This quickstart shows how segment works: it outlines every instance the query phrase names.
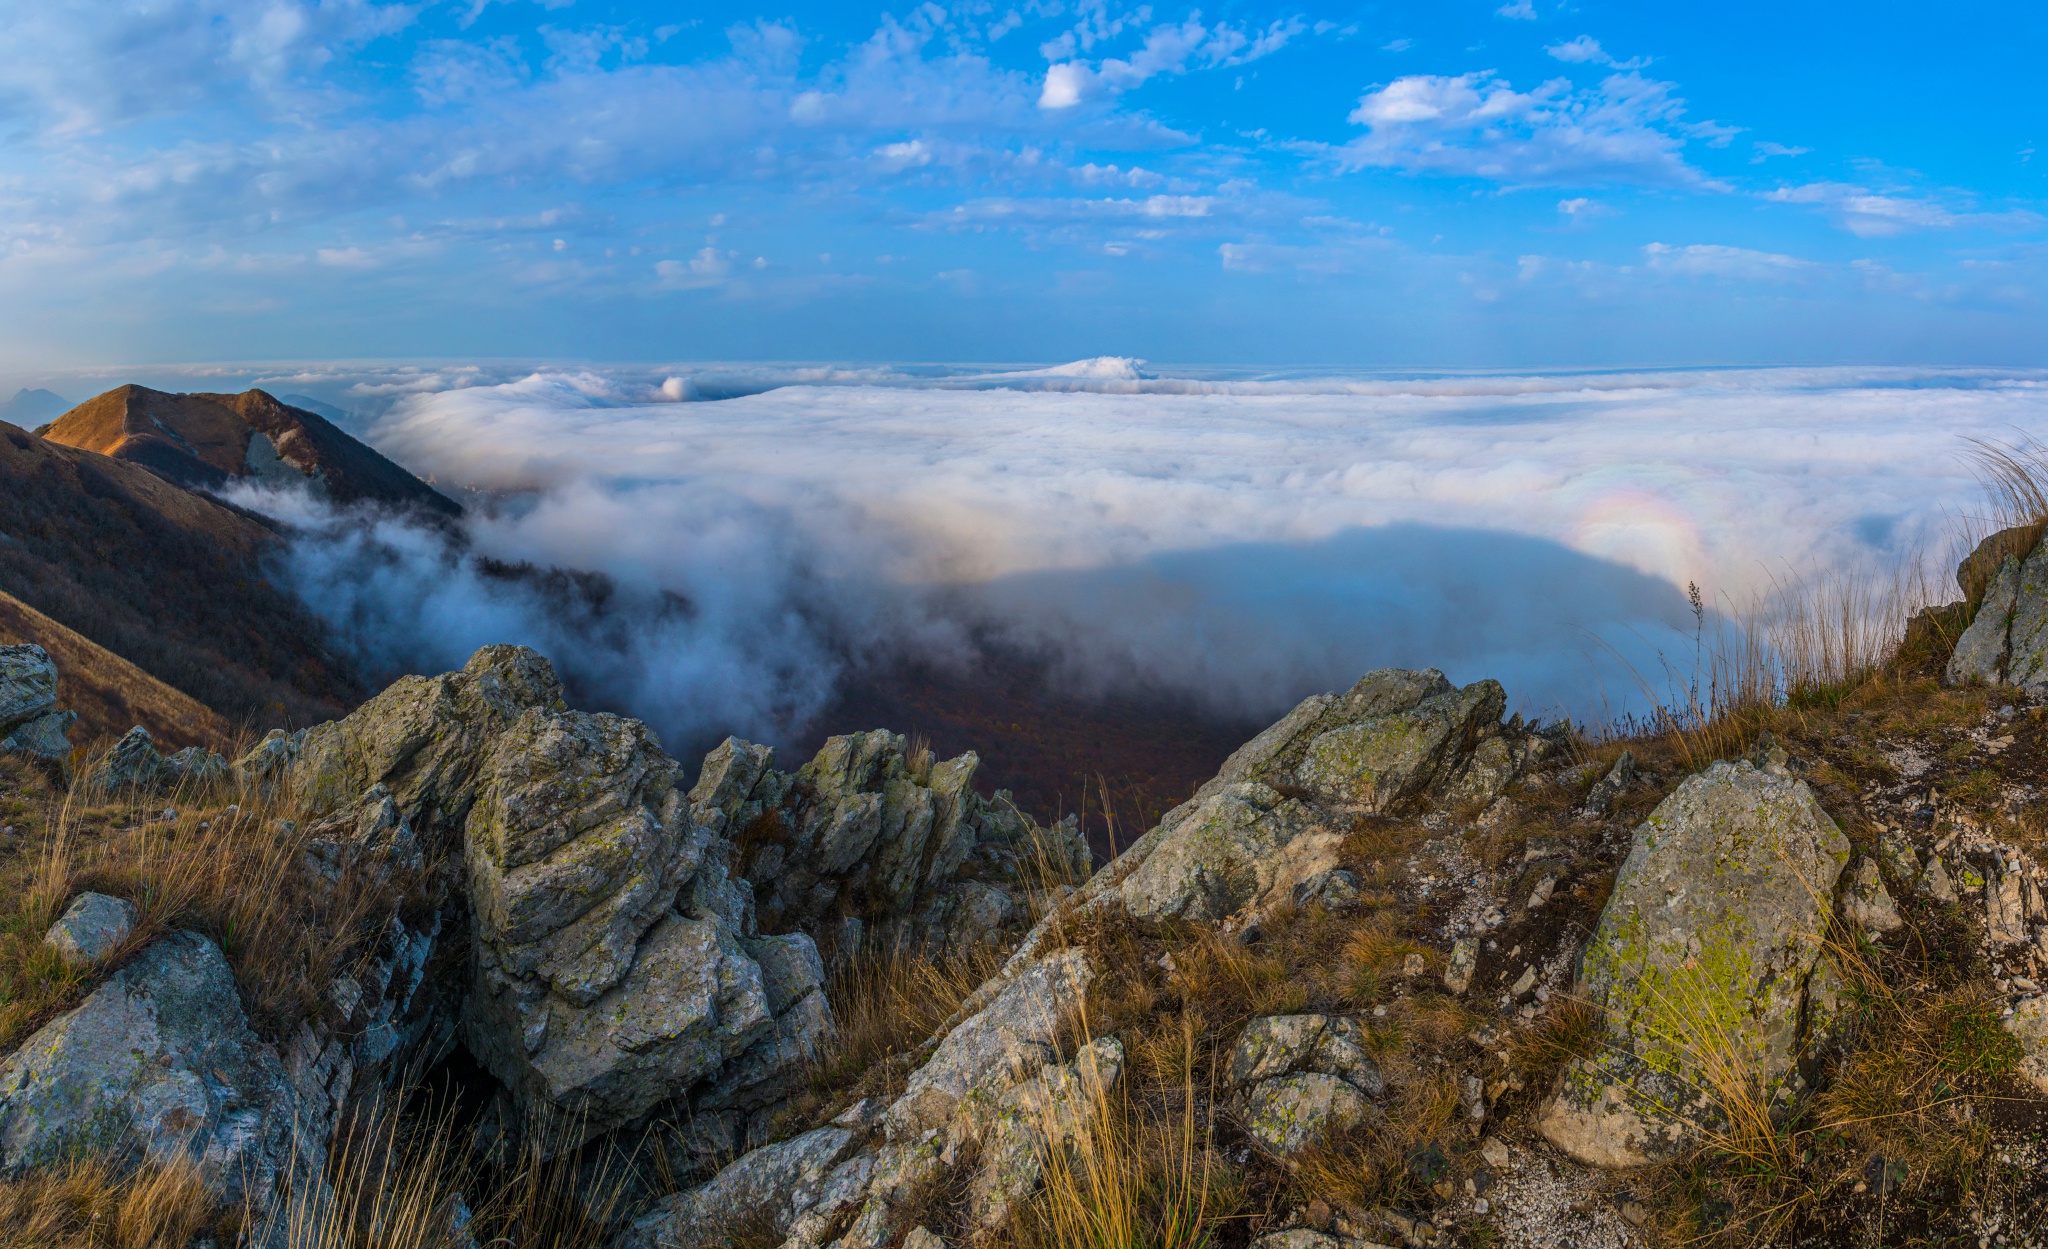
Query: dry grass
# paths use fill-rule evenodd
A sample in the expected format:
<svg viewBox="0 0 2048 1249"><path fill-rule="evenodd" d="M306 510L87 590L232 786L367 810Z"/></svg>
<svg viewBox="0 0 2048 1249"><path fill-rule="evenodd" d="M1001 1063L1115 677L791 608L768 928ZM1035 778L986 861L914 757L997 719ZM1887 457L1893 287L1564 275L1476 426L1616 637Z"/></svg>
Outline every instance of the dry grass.
<svg viewBox="0 0 2048 1249"><path fill-rule="evenodd" d="M231 725L213 710L8 594L0 593L0 644L32 643L43 647L59 668L59 706L79 714L69 736L81 747L116 738L138 723L147 728L163 750L195 745L224 750L233 735Z"/></svg>
<svg viewBox="0 0 2048 1249"><path fill-rule="evenodd" d="M185 1249L197 1235L212 1232L232 1244L236 1221L218 1209L190 1164L150 1165L124 1174L102 1160L86 1160L0 1184L0 1249Z"/></svg>
<svg viewBox="0 0 2048 1249"><path fill-rule="evenodd" d="M103 800L78 782L59 794L26 767L7 764L25 810L22 830L0 854L0 1003L0 1049L10 1048L52 1016L74 1004L127 956L167 929L194 929L216 940L227 957L259 1034L278 1040L315 1007L326 986L366 951L385 920L420 882L351 869L331 886L302 869L300 862L308 837L299 811L248 794L237 804L231 791L153 796L148 802ZM67 968L41 939L74 895L88 890L125 898L137 906L141 918L129 940L96 967ZM180 812L173 822L159 818L167 808Z"/></svg>
<svg viewBox="0 0 2048 1249"><path fill-rule="evenodd" d="M856 1097L900 1093L911 1069L905 1057L918 1053L925 1042L1000 965L1004 952L990 948L938 952L894 942L834 958L826 990L836 1028L833 1035L813 1062L807 1089L795 1098L785 1119L802 1127Z"/></svg>
<svg viewBox="0 0 2048 1249"><path fill-rule="evenodd" d="M1234 1171L1221 1157L1202 1109L1213 1099L1196 1077L1202 1033L1194 1018L1182 1016L1168 1043L1156 1048L1155 1059L1177 1052L1177 1068L1157 1069L1136 1094L1128 1080L1112 1089L1086 1061L1079 1069L1085 1106L1078 1116L1047 1105L1040 1128L1043 1187L1014 1229L1013 1240L1021 1249L1201 1249L1211 1243L1220 1224L1236 1214L1245 1197ZM1170 1091L1169 1098L1146 1097L1147 1092Z"/></svg>

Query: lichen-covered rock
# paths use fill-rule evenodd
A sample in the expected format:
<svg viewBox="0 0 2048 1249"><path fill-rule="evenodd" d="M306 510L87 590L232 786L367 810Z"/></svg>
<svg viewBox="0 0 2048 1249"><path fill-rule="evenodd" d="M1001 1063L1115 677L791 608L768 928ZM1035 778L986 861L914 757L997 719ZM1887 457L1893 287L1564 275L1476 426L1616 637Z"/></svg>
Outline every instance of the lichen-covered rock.
<svg viewBox="0 0 2048 1249"><path fill-rule="evenodd" d="M1017 810L1004 792L985 800L972 788L980 760L972 753L941 761L913 752L903 737L880 730L829 738L814 757L791 775L774 770L771 750L730 737L708 755L689 797L699 820L723 831L737 846L736 871L752 885L763 925L823 932L848 914L869 917L871 939L960 946L964 941L995 939L1004 927L1025 916L1026 892L1047 876L1080 880L1091 870L1086 843L1074 819L1043 828Z"/></svg>
<svg viewBox="0 0 2048 1249"><path fill-rule="evenodd" d="M1294 1155L1326 1138L1329 1134L1364 1123L1372 1110L1370 1101L1350 1083L1325 1073L1305 1072L1262 1081L1246 1093L1243 1116L1245 1131L1273 1153L1283 1157Z"/></svg>
<svg viewBox="0 0 2048 1249"><path fill-rule="evenodd" d="M46 932L43 942L59 952L66 962L76 964L89 963L107 956L128 939L140 917L138 909L128 900L86 891L74 898L61 916Z"/></svg>
<svg viewBox="0 0 2048 1249"><path fill-rule="evenodd" d="M230 775L229 765L222 756L197 746L184 748L162 759L158 775L158 783L162 788L190 790L226 781Z"/></svg>
<svg viewBox="0 0 2048 1249"><path fill-rule="evenodd" d="M528 709L562 709L560 685L548 661L527 647L486 646L474 654L461 671L432 677L405 676L344 718L305 730L303 737L268 739L237 764L237 770L253 776L285 756L284 783L316 814L348 804L375 784L385 784L413 827L435 844L458 839L492 742Z"/></svg>
<svg viewBox="0 0 2048 1249"><path fill-rule="evenodd" d="M1342 834L1306 804L1259 782L1244 782L1217 790L1178 824L1171 837L1161 841L1119 888L1120 895L1133 916L1218 921L1262 898L1290 890L1297 883L1333 868Z"/></svg>
<svg viewBox="0 0 2048 1249"><path fill-rule="evenodd" d="M978 1128L979 1164L968 1189L968 1216L983 1233L993 1233L1009 1221L1017 1205L1040 1187L1047 1150L1066 1149L1095 1121L1107 1104L1106 1098L1121 1078L1126 1058L1121 1043L1107 1036L1091 1042L1073 1061L1048 1067L1004 1093Z"/></svg>
<svg viewBox="0 0 2048 1249"><path fill-rule="evenodd" d="M15 729L55 710L58 696L58 672L55 664L41 646L32 644L0 645L0 737L12 733Z"/></svg>
<svg viewBox="0 0 2048 1249"><path fill-rule="evenodd" d="M2014 1006L2012 1014L2003 1021L2004 1028L2019 1042L2021 1049L2020 1073L2044 1095L2048 1095L2048 994L2026 998Z"/></svg>
<svg viewBox="0 0 2048 1249"><path fill-rule="evenodd" d="M946 1128L963 1102L977 1094L987 1097L1035 1073L1055 1057L1052 1043L1066 1014L1080 1003L1094 972L1085 950L1070 947L1043 958L1010 979L990 1003L952 1029L927 1060L909 1079L904 1093L890 1108L886 1122L893 1141L913 1140L926 1131Z"/></svg>
<svg viewBox="0 0 2048 1249"><path fill-rule="evenodd" d="M826 1178L861 1142L857 1132L826 1126L750 1152L723 1167L708 1183L667 1197L635 1221L631 1229L613 1243L616 1249L708 1249L729 1244L740 1230L769 1230L783 1236Z"/></svg>
<svg viewBox="0 0 2048 1249"><path fill-rule="evenodd" d="M1505 693L1497 682L1483 681L1461 689L1434 693L1409 706L1325 730L1309 741L1294 772L1294 781L1332 802L1371 811L1385 811L1438 787L1451 787L1469 765L1483 729L1498 722L1505 706ZM1512 777L1505 758L1498 762L1500 788ZM1493 793L1472 793L1470 799L1491 799Z"/></svg>
<svg viewBox="0 0 2048 1249"><path fill-rule="evenodd" d="M137 724L128 731L94 767L88 779L89 784L107 793L144 792L156 789L164 780L164 762L146 728Z"/></svg>
<svg viewBox="0 0 2048 1249"><path fill-rule="evenodd" d="M1539 1123L1549 1140L1583 1162L1605 1166L1637 1165L1672 1156L1721 1113L1708 1096L1703 1055L1754 1073L1771 1105L1795 1082L1810 978L1820 962L1834 888L1849 855L1849 843L1806 785L1782 771L1722 762L1685 782L1638 828L1594 937L1581 958L1580 993L1609 1014L1609 1043L1600 1056L1574 1062Z"/></svg>
<svg viewBox="0 0 2048 1249"><path fill-rule="evenodd" d="M1246 1024L1232 1050L1229 1067L1231 1081L1238 1086L1250 1086L1278 1076L1307 1070L1337 1076L1358 1088L1360 1092L1376 1098L1384 1092L1384 1080L1365 1050L1365 1034L1355 1021L1344 1017L1309 1014L1255 1018Z"/></svg>
<svg viewBox="0 0 2048 1249"><path fill-rule="evenodd" d="M51 711L17 725L0 740L0 751L53 763L67 764L73 749L67 735L69 729L77 720L76 713L69 711Z"/></svg>
<svg viewBox="0 0 2048 1249"><path fill-rule="evenodd" d="M1903 920L1894 901L1884 883L1877 863L1873 858L1863 857L1852 872L1843 896L1843 912L1845 917L1870 933L1881 935L1895 931L1903 925Z"/></svg>
<svg viewBox="0 0 2048 1249"><path fill-rule="evenodd" d="M188 1158L206 1184L227 1204L268 1205L295 1164L306 1174L317 1174L323 1150L318 1134L299 1128L297 1101L277 1052L250 1032L229 966L217 946L199 934L179 932L154 943L75 1008L32 1035L0 1068L0 1173L10 1176L89 1153L118 1164Z"/></svg>
<svg viewBox="0 0 2048 1249"><path fill-rule="evenodd" d="M2033 692L2048 690L2048 543L2022 556L2017 547L2008 545L1968 627L1958 640L1945 674L1952 684L1972 681L2019 686Z"/></svg>
<svg viewBox="0 0 2048 1249"><path fill-rule="evenodd" d="M1625 750L1606 774L1589 791L1581 807L1581 815L1586 818L1603 818L1616 799L1637 783L1638 769L1632 752Z"/></svg>

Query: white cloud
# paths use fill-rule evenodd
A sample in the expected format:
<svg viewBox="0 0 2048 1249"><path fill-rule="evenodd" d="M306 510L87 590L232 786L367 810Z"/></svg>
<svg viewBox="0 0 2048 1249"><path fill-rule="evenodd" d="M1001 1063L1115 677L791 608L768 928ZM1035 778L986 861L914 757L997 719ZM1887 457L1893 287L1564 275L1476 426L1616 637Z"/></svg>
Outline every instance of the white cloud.
<svg viewBox="0 0 2048 1249"><path fill-rule="evenodd" d="M1935 199L1923 196L1881 193L1849 184L1820 182L1778 188L1763 197L1773 202L1810 205L1826 210L1840 227L1861 238L1887 238L1913 230L1944 229L1964 227L2016 229L2035 229L2043 223L2041 216L2025 209L1991 213L1952 208Z"/></svg>
<svg viewBox="0 0 2048 1249"><path fill-rule="evenodd" d="M1580 64L1597 64L1623 70L1637 69L1649 65L1649 59L1640 57L1621 62L1604 50L1598 41L1587 35L1580 35L1569 41L1549 46L1544 50L1553 58L1567 63Z"/></svg>
<svg viewBox="0 0 2048 1249"><path fill-rule="evenodd" d="M1415 41L1410 38L1398 38L1380 46L1382 51L1399 53L1411 50L1415 45Z"/></svg>
<svg viewBox="0 0 2048 1249"><path fill-rule="evenodd" d="M1041 109L1056 110L1071 108L1090 98L1110 97L1135 88L1160 75L1182 75L1197 69L1227 68L1245 64L1278 52L1307 28L1299 18L1276 20L1260 31L1222 23L1204 25L1197 13L1182 22L1156 25L1147 32L1143 46L1127 57L1108 57L1097 60L1071 59L1076 49L1085 50L1093 44L1070 33L1042 49L1056 63L1048 68L1038 100Z"/></svg>
<svg viewBox="0 0 2048 1249"><path fill-rule="evenodd" d="M669 289L696 289L722 284L732 275L732 261L737 258L737 252L705 245L686 261L670 259L657 262L654 268L659 286Z"/></svg>
<svg viewBox="0 0 2048 1249"><path fill-rule="evenodd" d="M1410 75L1364 95L1347 120L1368 127L1367 135L1328 152L1342 168L1384 167L1514 183L1551 184L1622 182L1700 187L1716 186L1682 159L1684 103L1673 94L1673 85L1628 73L1610 75L1595 88L1581 91L1560 78L1521 93L1489 70L1456 76Z"/></svg>
<svg viewBox="0 0 2048 1249"><path fill-rule="evenodd" d="M1581 220L1610 215L1613 210L1598 201L1585 197L1574 197L1559 201L1557 205L1558 212L1572 219Z"/></svg>
<svg viewBox="0 0 2048 1249"><path fill-rule="evenodd" d="M1757 141L1752 144L1754 155L1751 163L1761 163L1773 157L1795 157L1807 154L1812 150L1806 147L1790 146L1767 141Z"/></svg>
<svg viewBox="0 0 2048 1249"><path fill-rule="evenodd" d="M1690 277L1713 277L1755 280L1782 280L1815 268L1813 262L1791 256L1731 246L1699 244L1679 246L1653 242L1643 247L1646 267L1655 272Z"/></svg>
<svg viewBox="0 0 2048 1249"><path fill-rule="evenodd" d="M1495 10L1497 16L1513 20L1535 21L1538 17L1532 0L1511 0Z"/></svg>

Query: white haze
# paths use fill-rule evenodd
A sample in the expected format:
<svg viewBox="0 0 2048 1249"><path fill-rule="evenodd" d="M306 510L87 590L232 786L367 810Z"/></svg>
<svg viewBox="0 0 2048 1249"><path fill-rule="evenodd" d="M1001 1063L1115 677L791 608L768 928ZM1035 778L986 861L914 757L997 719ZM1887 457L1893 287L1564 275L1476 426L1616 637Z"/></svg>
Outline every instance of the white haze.
<svg viewBox="0 0 2048 1249"><path fill-rule="evenodd" d="M376 415L369 441L416 473L497 497L467 524L474 553L611 575L623 600L601 622L568 620L531 590L485 576L440 538L397 523L311 525L286 574L360 655L387 666L438 670L487 640L525 640L548 651L587 688L646 717L678 744L728 731L783 739L825 702L846 665L904 656L967 664L976 629L1047 655L1062 681L1083 692L1164 688L1228 714L1263 716L1380 665L1438 666L1458 681L1497 676L1523 711L1598 719L1643 704L1633 669L1654 679L1692 652L1685 583L1737 605L1781 582L1947 555L1956 521L1979 501L1962 439L2041 432L2048 413L2048 375L2033 372L1794 369L1518 376L1164 375L1110 358L1039 370L791 368L301 371L278 380Z"/></svg>

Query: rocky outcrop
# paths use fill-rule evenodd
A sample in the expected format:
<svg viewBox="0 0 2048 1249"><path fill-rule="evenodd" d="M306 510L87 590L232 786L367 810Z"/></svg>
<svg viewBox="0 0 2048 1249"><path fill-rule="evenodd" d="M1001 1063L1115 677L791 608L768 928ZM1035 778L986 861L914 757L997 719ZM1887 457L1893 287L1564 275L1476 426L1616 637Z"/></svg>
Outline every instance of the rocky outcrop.
<svg viewBox="0 0 2048 1249"><path fill-rule="evenodd" d="M186 747L167 757L160 754L148 730L138 724L116 742L113 748L94 765L87 782L104 793L135 795L159 792L187 792L229 780L231 768L221 756L197 747Z"/></svg>
<svg viewBox="0 0 2048 1249"><path fill-rule="evenodd" d="M1981 580L1982 593L1968 595L1978 603L1970 623L1958 639L1945 672L1950 683L1976 682L2015 685L2036 693L2048 691L2048 546L2034 544L2039 534L2027 528L1992 534L1958 569L1958 579L1968 593Z"/></svg>
<svg viewBox="0 0 2048 1249"><path fill-rule="evenodd" d="M1076 819L1041 828L1001 792L985 800L973 788L980 760L971 752L946 761L911 752L903 736L876 731L829 738L814 757L790 775L774 770L772 749L730 738L710 754L690 799L739 847L737 871L754 886L761 924L772 930L799 929L831 938L835 946L850 949L865 939L987 940L1028 920L1028 889L1047 880L1083 880L1091 868Z"/></svg>
<svg viewBox="0 0 2048 1249"><path fill-rule="evenodd" d="M1827 996L1822 954L1835 886L1849 855L1849 843L1806 785L1782 769L1721 762L1683 784L1639 827L1596 931L1581 960L1579 991L1608 1015L1610 1035L1601 1055L1573 1063L1539 1124L1545 1136L1576 1159L1599 1166L1632 1166L1671 1157L1697 1138L1700 1127L1726 1127L1715 1098L1717 1073L1730 1070L1754 1077L1769 1105L1780 1106L1780 1092L1800 1086L1797 1064Z"/></svg>
<svg viewBox="0 0 2048 1249"><path fill-rule="evenodd" d="M183 931L156 941L75 1008L35 1033L0 1068L0 1174L13 1175L88 1153L119 1163L187 1158L224 1203L266 1205L280 1192L296 1164L302 1174L317 1174L324 1140L300 1120L296 1093L276 1052L250 1032L227 960L209 939Z"/></svg>
<svg viewBox="0 0 2048 1249"><path fill-rule="evenodd" d="M30 644L0 646L0 751L60 764L68 760L72 748L65 734L76 719L75 713L58 710L58 669L41 646Z"/></svg>

